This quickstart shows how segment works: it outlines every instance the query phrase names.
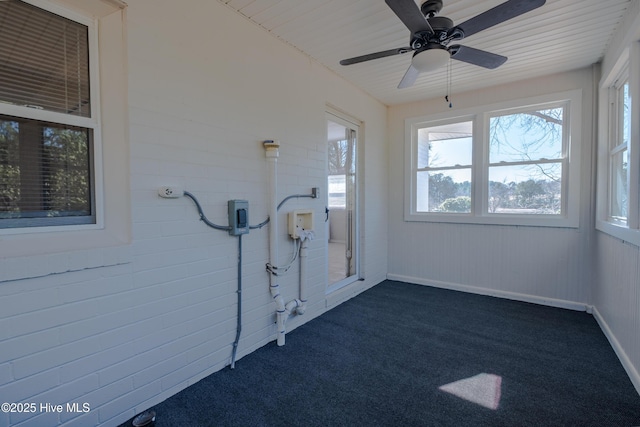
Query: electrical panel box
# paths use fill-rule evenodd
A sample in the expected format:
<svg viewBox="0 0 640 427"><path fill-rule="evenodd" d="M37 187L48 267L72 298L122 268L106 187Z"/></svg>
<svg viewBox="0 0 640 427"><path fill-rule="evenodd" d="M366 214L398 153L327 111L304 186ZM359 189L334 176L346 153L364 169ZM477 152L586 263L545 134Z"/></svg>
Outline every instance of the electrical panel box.
<svg viewBox="0 0 640 427"><path fill-rule="evenodd" d="M300 238L301 232L308 231L313 231L314 218L313 215L313 210L296 210L289 213L289 233L292 239L296 239Z"/></svg>
<svg viewBox="0 0 640 427"><path fill-rule="evenodd" d="M229 230L229 234L235 236L249 233L249 210L248 201L244 200L229 200L228 202Z"/></svg>

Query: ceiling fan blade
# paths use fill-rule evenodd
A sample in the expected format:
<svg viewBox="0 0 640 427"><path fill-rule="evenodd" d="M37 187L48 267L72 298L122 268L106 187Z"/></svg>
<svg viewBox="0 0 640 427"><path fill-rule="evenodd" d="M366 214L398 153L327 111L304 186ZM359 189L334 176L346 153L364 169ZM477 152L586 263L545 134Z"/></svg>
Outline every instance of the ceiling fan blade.
<svg viewBox="0 0 640 427"><path fill-rule="evenodd" d="M508 58L504 56L473 48L459 45L454 45L449 47L449 51L452 59L453 59L490 69L494 69L506 62Z"/></svg>
<svg viewBox="0 0 640 427"><path fill-rule="evenodd" d="M540 7L544 5L547 0L509 0L472 18L453 28L449 31L449 35L460 29L466 38L467 37L485 29L489 28Z"/></svg>
<svg viewBox="0 0 640 427"><path fill-rule="evenodd" d="M434 31L418 7L414 0L385 0L386 3L392 10L411 32L413 34L421 32L427 32L433 35Z"/></svg>
<svg viewBox="0 0 640 427"><path fill-rule="evenodd" d="M411 65L410 65L398 86L398 89L406 88L412 86L415 82L420 73L420 71Z"/></svg>
<svg viewBox="0 0 640 427"><path fill-rule="evenodd" d="M351 58L341 60L339 63L342 65L349 65L362 62L385 57L392 56L405 53L414 50L409 47L402 47L404 48L399 48L378 52L373 53Z"/></svg>

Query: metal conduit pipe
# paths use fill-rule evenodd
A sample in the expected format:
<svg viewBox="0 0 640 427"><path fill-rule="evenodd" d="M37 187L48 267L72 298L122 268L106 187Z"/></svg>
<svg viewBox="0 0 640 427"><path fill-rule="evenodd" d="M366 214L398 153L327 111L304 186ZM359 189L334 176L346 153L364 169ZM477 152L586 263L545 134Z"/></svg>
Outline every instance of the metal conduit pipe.
<svg viewBox="0 0 640 427"><path fill-rule="evenodd" d="M237 350L242 329L242 234L238 234L238 250L237 273L237 327L235 339L233 343L231 359L231 369L235 369L235 362ZM198 211L201 220L208 226L215 229L227 231L231 229L231 226L224 226L213 223L207 218L198 200L194 195L187 191L184 191L183 194L194 202ZM256 229L261 228L271 221L268 217L266 220L259 224L253 226L249 226L250 229Z"/></svg>
<svg viewBox="0 0 640 427"><path fill-rule="evenodd" d="M315 198L318 196L314 193L310 193L312 194L296 194L288 196L284 199L278 204L277 209L278 210L289 200L293 198Z"/></svg>
<svg viewBox="0 0 640 427"><path fill-rule="evenodd" d="M218 225L212 222L206 217L200 204L196 197L188 191L184 191L183 194L191 199L195 204L199 214L200 218L204 223L210 227L215 229L228 231L232 227L226 226Z"/></svg>
<svg viewBox="0 0 640 427"><path fill-rule="evenodd" d="M233 369L235 368L235 362L237 349L242 329L242 300L241 296L242 292L242 236L241 234L237 236L238 238L238 254L237 277L237 325L236 336L233 345L232 351L231 364L230 368Z"/></svg>

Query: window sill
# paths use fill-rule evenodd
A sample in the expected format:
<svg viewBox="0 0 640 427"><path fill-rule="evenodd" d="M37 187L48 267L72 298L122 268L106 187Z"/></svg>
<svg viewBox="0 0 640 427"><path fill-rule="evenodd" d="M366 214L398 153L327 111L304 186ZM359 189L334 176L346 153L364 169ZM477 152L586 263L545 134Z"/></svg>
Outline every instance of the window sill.
<svg viewBox="0 0 640 427"><path fill-rule="evenodd" d="M577 218L575 219L563 217L549 216L533 215L512 216L492 215L474 216L469 214L408 214L404 216L406 222L422 222L445 223L491 225L524 226L541 227L572 228L579 228L579 222Z"/></svg>
<svg viewBox="0 0 640 427"><path fill-rule="evenodd" d="M596 228L597 230L616 238L634 245L640 247L640 230L630 229L628 227L601 220L596 221Z"/></svg>

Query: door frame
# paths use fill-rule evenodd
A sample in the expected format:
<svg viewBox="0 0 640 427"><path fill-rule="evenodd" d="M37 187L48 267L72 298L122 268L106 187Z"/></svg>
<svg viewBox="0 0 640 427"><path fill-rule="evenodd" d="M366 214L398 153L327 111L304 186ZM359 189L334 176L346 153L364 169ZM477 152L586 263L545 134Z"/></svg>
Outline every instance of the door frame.
<svg viewBox="0 0 640 427"><path fill-rule="evenodd" d="M325 169L325 178L328 180L329 173L328 154L328 142L329 138L327 130L327 126L329 121L342 125L355 131L355 162L354 166L355 174L355 187L353 205L354 205L352 217L353 223L355 230L353 234L353 244L352 248L355 253L353 258L354 272L349 276L335 283L330 283L328 274L329 268L329 245L327 244L325 253L326 257L327 286L325 294L329 294L345 287L357 281L361 280L361 250L360 237L361 233L360 196L362 185L360 167L359 168L362 146L362 122L343 112L327 106L325 113L325 147L327 147L325 159L326 164ZM329 239L329 223L327 220L326 227L327 242ZM328 182L327 187L326 205L328 209Z"/></svg>

